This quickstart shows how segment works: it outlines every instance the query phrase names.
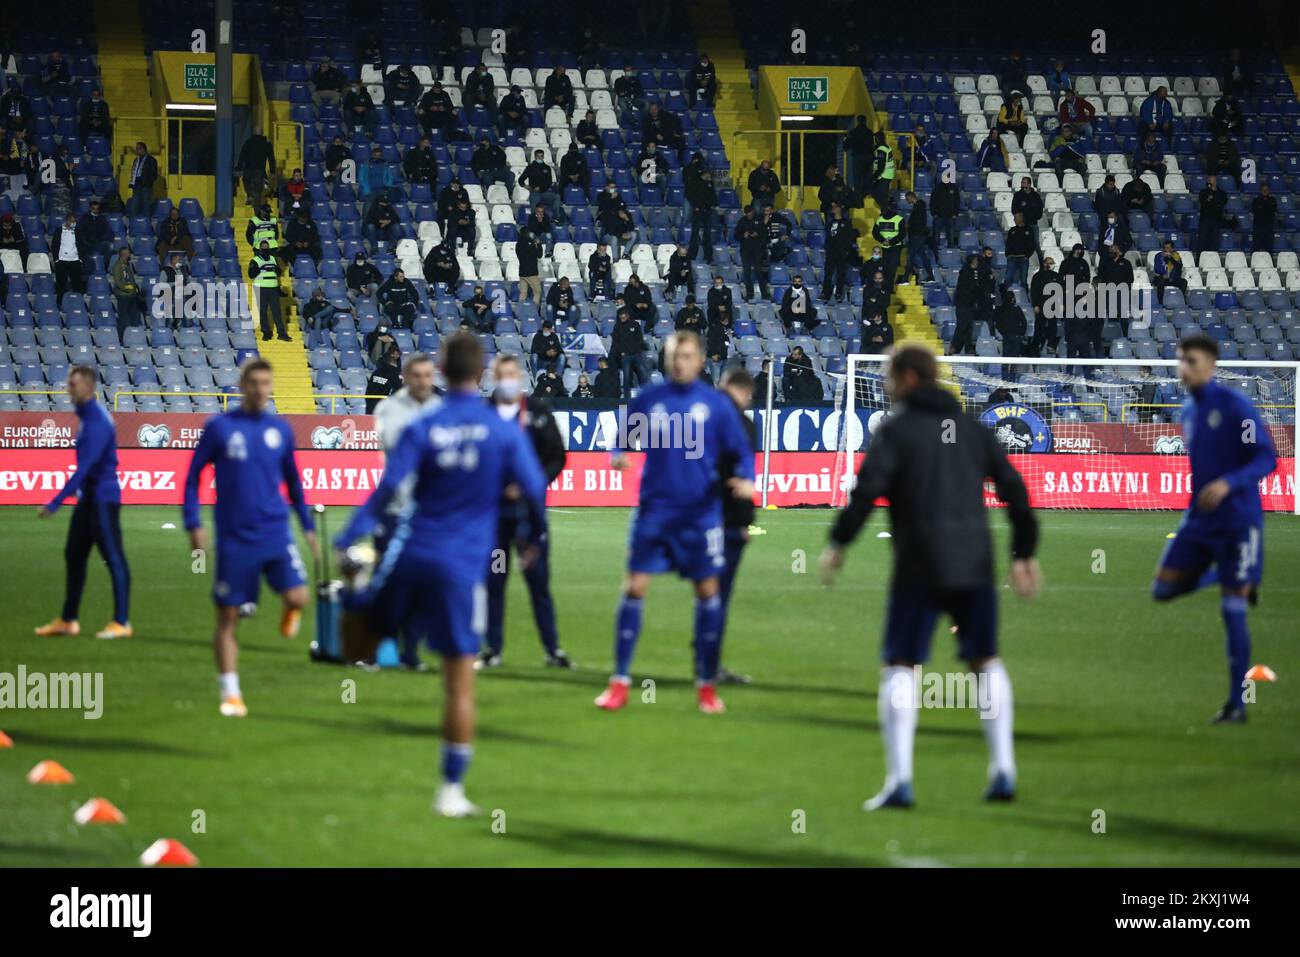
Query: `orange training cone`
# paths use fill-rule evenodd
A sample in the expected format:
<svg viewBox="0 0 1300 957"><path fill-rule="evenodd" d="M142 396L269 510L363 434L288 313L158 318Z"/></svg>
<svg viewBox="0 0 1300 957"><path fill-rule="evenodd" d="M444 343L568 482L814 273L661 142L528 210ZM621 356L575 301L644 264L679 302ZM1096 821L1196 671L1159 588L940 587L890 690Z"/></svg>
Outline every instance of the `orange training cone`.
<svg viewBox="0 0 1300 957"><path fill-rule="evenodd" d="M1255 681L1276 682L1276 673L1268 665L1257 664L1250 669L1246 675L1247 679Z"/></svg>
<svg viewBox="0 0 1300 957"><path fill-rule="evenodd" d="M197 857L182 844L172 839L160 838L144 851L140 858L140 863L145 866L191 867L199 864Z"/></svg>
<svg viewBox="0 0 1300 957"><path fill-rule="evenodd" d="M27 775L27 780L33 784L61 785L73 783L76 779L69 771L56 761L52 760L43 760L33 767Z"/></svg>
<svg viewBox="0 0 1300 957"><path fill-rule="evenodd" d="M74 813L74 819L78 825L102 824L119 825L126 823L125 815L114 805L105 798L91 798Z"/></svg>
<svg viewBox="0 0 1300 957"><path fill-rule="evenodd" d="M11 738L2 731L0 731L0 748L13 748L13 742Z"/></svg>

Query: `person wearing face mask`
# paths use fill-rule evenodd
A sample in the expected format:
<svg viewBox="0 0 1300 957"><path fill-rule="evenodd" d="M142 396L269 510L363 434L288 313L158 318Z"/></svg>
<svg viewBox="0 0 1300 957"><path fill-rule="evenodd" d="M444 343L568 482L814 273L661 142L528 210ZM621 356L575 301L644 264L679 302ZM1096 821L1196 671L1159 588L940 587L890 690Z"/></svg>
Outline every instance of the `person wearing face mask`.
<svg viewBox="0 0 1300 957"><path fill-rule="evenodd" d="M601 241L588 259L588 287L591 300L600 301L611 299L613 293L612 272L612 261L607 243Z"/></svg>
<svg viewBox="0 0 1300 957"><path fill-rule="evenodd" d="M966 261L959 273L954 298L956 321L956 327L947 351L948 355L959 355L974 352L975 324L981 297L980 284L978 272L980 256L973 253L967 256Z"/></svg>
<svg viewBox="0 0 1300 957"><path fill-rule="evenodd" d="M357 252L353 262L348 265L345 275L349 296L354 302L358 298L374 298L379 285L383 282L383 278L374 264L367 260L364 252Z"/></svg>
<svg viewBox="0 0 1300 957"><path fill-rule="evenodd" d="M797 323L802 325L802 334L812 334L819 322L817 311L808 288L804 286L802 275L796 274L792 277L792 283L783 296L779 312L781 320L788 334L794 334Z"/></svg>
<svg viewBox="0 0 1300 957"><path fill-rule="evenodd" d="M638 239L638 234L629 209L619 194L617 186L611 181L598 198L598 211L597 218L601 232L602 242L608 246L612 257L617 260L623 252L629 254Z"/></svg>
<svg viewBox="0 0 1300 957"><path fill-rule="evenodd" d="M731 288L725 284L722 276L714 274L712 286L708 290L705 307L707 320L713 323L720 308L724 306L729 312L734 310L734 300Z"/></svg>
<svg viewBox="0 0 1300 957"><path fill-rule="evenodd" d="M1060 341L1059 316L1048 305L1048 296L1058 294L1061 280L1055 269L1055 263L1051 256L1042 258L1041 267L1031 280L1029 294L1034 316L1034 328L1028 351L1031 356L1043 355L1045 347L1048 355L1055 358Z"/></svg>
<svg viewBox="0 0 1300 957"><path fill-rule="evenodd" d="M1127 252L1132 246L1132 236L1124 217L1117 213L1111 211L1106 217L1100 228L1098 236L1098 253L1105 254L1112 246L1119 246L1122 252Z"/></svg>
<svg viewBox="0 0 1300 957"><path fill-rule="evenodd" d="M494 364L495 387L490 400L504 421L517 423L531 442L548 484L559 476L565 464L566 454L563 439L550 408L538 399L525 395L522 366L516 356L500 353ZM474 664L478 670L501 666L504 645L505 601L511 549L526 537L527 512L522 506L518 488L507 487L500 507L496 545L488 571L487 620L484 647ZM574 663L560 646L554 604L550 589L549 532L543 528L537 538L536 553L523 570L539 638L545 651L545 664L550 667L572 670Z"/></svg>
<svg viewBox="0 0 1300 957"><path fill-rule="evenodd" d="M706 53L701 52L697 62L692 69L687 94L688 102L692 108L696 108L697 104L701 100L709 106L713 107L717 93L717 82L716 69Z"/></svg>

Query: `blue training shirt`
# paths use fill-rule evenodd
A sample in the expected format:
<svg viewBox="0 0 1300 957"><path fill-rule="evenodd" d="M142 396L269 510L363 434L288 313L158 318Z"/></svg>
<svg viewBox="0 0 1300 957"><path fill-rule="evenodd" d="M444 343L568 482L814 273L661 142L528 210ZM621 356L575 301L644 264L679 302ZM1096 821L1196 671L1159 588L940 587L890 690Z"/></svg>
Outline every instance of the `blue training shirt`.
<svg viewBox="0 0 1300 957"><path fill-rule="evenodd" d="M685 385L670 381L647 387L629 404L617 441L618 450L642 450L646 457L640 485L640 507L647 512L679 514L683 519L708 519L715 524L721 517L719 462L725 457L734 463L731 476L754 480L754 452L731 398L699 380Z"/></svg>
<svg viewBox="0 0 1300 957"><path fill-rule="evenodd" d="M474 392L450 391L440 406L419 416L409 424L388 456L382 480L365 504L354 511L346 528L336 537L336 545L343 549L370 533L385 517L385 508L409 474L416 477L410 505L401 518L406 530L402 556L443 566L460 577L475 581L485 578L496 539L501 498L506 485L518 485L533 521L529 524L535 535L542 529L546 481L529 437L515 421L504 421L496 409Z"/></svg>
<svg viewBox="0 0 1300 957"><path fill-rule="evenodd" d="M92 399L74 408L82 422L75 442L76 458L76 470L47 506L51 512L56 511L68 497L79 494L89 500L104 504L120 504L121 493L117 475L118 463L115 426L109 413L98 401Z"/></svg>
<svg viewBox="0 0 1300 957"><path fill-rule="evenodd" d="M212 462L215 467L217 499L215 507L216 542L278 550L292 537L288 525L288 508L279 486L284 483L304 531L314 530L314 520L306 504L296 461L292 428L282 419L269 411L253 413L240 409L210 417L193 455L185 485L183 520L187 531L200 526L199 480L203 467Z"/></svg>
<svg viewBox="0 0 1300 957"><path fill-rule="evenodd" d="M1192 469L1192 499L1188 512L1189 519L1219 528L1259 523L1263 515L1258 483L1276 468L1276 455L1271 436L1258 410L1248 398L1238 391L1212 380L1200 390L1191 394L1184 404L1181 415L1182 430ZM1232 491L1213 512L1202 512L1196 506L1196 498L1206 485L1221 478L1227 481Z"/></svg>

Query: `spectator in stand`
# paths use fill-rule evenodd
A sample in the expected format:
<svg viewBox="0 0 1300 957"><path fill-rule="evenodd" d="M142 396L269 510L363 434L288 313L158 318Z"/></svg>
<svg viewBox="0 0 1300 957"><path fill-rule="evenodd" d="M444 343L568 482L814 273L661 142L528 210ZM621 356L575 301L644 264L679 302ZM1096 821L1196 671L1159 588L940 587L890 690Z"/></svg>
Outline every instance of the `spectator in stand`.
<svg viewBox="0 0 1300 957"><path fill-rule="evenodd" d="M520 297L521 303L531 300L539 309L542 305L541 285L539 274L539 263L543 252L540 244L530 231L524 229L519 235L515 248L518 265Z"/></svg>
<svg viewBox="0 0 1300 957"><path fill-rule="evenodd" d="M606 357L602 356L598 360L597 366L598 370L593 386L594 398L617 400L621 397L621 386L618 369L614 368Z"/></svg>
<svg viewBox="0 0 1300 957"><path fill-rule="evenodd" d="M576 293L568 276L561 276L558 281L551 286L547 294L547 303L550 317L558 328L563 328L566 323L571 326L576 323L580 316L576 298Z"/></svg>
<svg viewBox="0 0 1300 957"><path fill-rule="evenodd" d="M642 324L633 318L632 310L625 306L618 310L616 323L612 332L609 354L610 363L620 370L623 386L623 399L630 399L634 388L649 381L650 373L645 353L646 343Z"/></svg>
<svg viewBox="0 0 1300 957"><path fill-rule="evenodd" d="M266 192L269 178L275 174L274 154L270 142L262 133L260 125L254 123L250 134L241 149L235 164L242 177L247 205L258 206Z"/></svg>
<svg viewBox="0 0 1300 957"><path fill-rule="evenodd" d="M1148 131L1146 135L1142 137L1136 149L1133 161L1133 172L1135 177L1139 177L1147 171L1155 173L1162 190L1167 169L1164 149L1154 132Z"/></svg>
<svg viewBox="0 0 1300 957"><path fill-rule="evenodd" d="M423 263L423 274L428 285L435 289L440 285L449 292L454 292L460 280L460 269L454 242L449 237L440 244L431 248Z"/></svg>
<svg viewBox="0 0 1300 957"><path fill-rule="evenodd" d="M906 145L902 152L901 165L904 169L909 169L914 158L917 172L925 171L933 174L936 170L940 155L941 143L937 138L929 135L926 131L923 123L917 123L913 135L912 142L909 149Z"/></svg>
<svg viewBox="0 0 1300 957"><path fill-rule="evenodd" d="M851 209L853 205L853 196L842 176L837 165L830 165L827 169L822 183L819 188L818 197L824 227L829 223L832 206L839 205L845 210Z"/></svg>
<svg viewBox="0 0 1300 957"><path fill-rule="evenodd" d="M396 341L390 328L385 320L381 318L376 328L367 333L363 341L367 358L371 365L377 366L381 365L388 350L396 345Z"/></svg>
<svg viewBox="0 0 1300 957"><path fill-rule="evenodd" d="M1058 108L1058 119L1062 128L1069 125L1079 136L1091 138L1092 133L1092 125L1095 121L1096 109L1087 99L1079 95L1072 89L1066 89L1065 94Z"/></svg>
<svg viewBox="0 0 1300 957"><path fill-rule="evenodd" d="M1116 185L1116 180L1114 174L1107 174L1102 185L1095 193L1093 199L1093 209L1101 220L1105 220L1109 214L1114 213L1124 215L1124 206L1122 195Z"/></svg>
<svg viewBox="0 0 1300 957"><path fill-rule="evenodd" d="M312 296L302 310L303 324L308 331L333 330L339 315L343 312L326 298L323 287L317 286L313 291Z"/></svg>
<svg viewBox="0 0 1300 957"><path fill-rule="evenodd" d="M620 258L623 252L629 255L639 238L630 210L622 199L614 182L610 181L598 198L598 209L597 220L600 230L601 241L609 247L611 255L614 259Z"/></svg>
<svg viewBox="0 0 1300 957"><path fill-rule="evenodd" d="M342 123L349 136L354 136L359 129L371 134L376 126L375 104L367 88L356 82L349 82L345 89L342 107Z"/></svg>
<svg viewBox="0 0 1300 957"><path fill-rule="evenodd" d="M509 131L521 139L527 135L529 123L527 104L518 85L512 85L499 102L496 113L496 127L499 136L504 139Z"/></svg>
<svg viewBox="0 0 1300 957"><path fill-rule="evenodd" d="M31 132L32 112L30 100L22 91L15 76L10 76L7 80L7 87L0 99L0 117L3 121L3 132L10 133L20 131Z"/></svg>
<svg viewBox="0 0 1300 957"><path fill-rule="evenodd" d="M667 201L667 183L670 169L666 155L659 151L657 144L652 140L644 143L636 161L636 168L639 182L644 186L654 185L659 191L661 203Z"/></svg>
<svg viewBox="0 0 1300 957"><path fill-rule="evenodd" d="M317 109L324 105L339 105L342 97L342 92L347 85L347 79L343 72L327 57L320 62L312 72L311 79L313 88L312 99Z"/></svg>
<svg viewBox="0 0 1300 957"><path fill-rule="evenodd" d="M708 107L713 107L715 102L718 88L716 70L707 53L701 52L696 63L690 71L688 88L686 92L688 103L692 109L696 109L701 99Z"/></svg>
<svg viewBox="0 0 1300 957"><path fill-rule="evenodd" d="M544 371L558 372L564 360L564 354L561 342L555 331L555 323L550 317L542 321L540 330L533 337L530 347L534 376Z"/></svg>
<svg viewBox="0 0 1300 957"><path fill-rule="evenodd" d="M1072 89L1073 84L1071 75L1066 67L1064 60L1058 58L1051 69L1047 71L1045 78L1047 84L1053 98L1059 100L1062 92Z"/></svg>
<svg viewBox="0 0 1300 957"><path fill-rule="evenodd" d="M1205 170L1208 175L1230 177L1240 190L1241 160L1239 152L1226 133L1220 132L1212 140L1205 157Z"/></svg>
<svg viewBox="0 0 1300 957"><path fill-rule="evenodd" d="M111 147L112 135L112 123L108 104L103 98L101 90L96 86L91 89L89 96L81 105L79 121L79 132L83 143L93 135L103 136L109 140Z"/></svg>
<svg viewBox="0 0 1300 957"><path fill-rule="evenodd" d="M931 213L933 218L932 249L937 250L940 236L949 248L957 245L957 217L960 211L960 192L958 184L940 179L933 187L931 194Z"/></svg>
<svg viewBox="0 0 1300 957"><path fill-rule="evenodd" d="M1100 226L1098 234L1098 254L1104 254L1108 249L1119 248L1123 254L1130 250L1133 244L1132 236L1125 218L1121 212L1109 211Z"/></svg>
<svg viewBox="0 0 1300 957"><path fill-rule="evenodd" d="M26 271L27 258L29 253L29 246L22 225L12 212L5 212L0 217L0 251L7 250L19 254L22 271ZM0 281L0 303L4 302L7 295L8 285L7 281Z"/></svg>
<svg viewBox="0 0 1300 957"><path fill-rule="evenodd" d="M751 194L752 199L751 203L756 215L765 207L774 205L782 189L780 180L777 175L772 169L771 159L764 158L756 168L749 175L747 184Z"/></svg>
<svg viewBox="0 0 1300 957"><path fill-rule="evenodd" d="M706 333L708 323L704 312L696 303L696 298L694 294L687 294L685 298L683 308L679 310L674 321L675 330L693 332L703 337Z"/></svg>
<svg viewBox="0 0 1300 957"><path fill-rule="evenodd" d="M996 120L996 128L999 134L1012 133L1017 137L1017 142L1022 145L1029 130L1028 122L1021 95L1013 92L1004 102L998 113Z"/></svg>
<svg viewBox="0 0 1300 957"><path fill-rule="evenodd" d="M732 290L725 283L722 276L714 274L706 299L706 313L708 322L714 322L721 308L725 306L728 312L734 312L734 304Z"/></svg>
<svg viewBox="0 0 1300 957"><path fill-rule="evenodd" d="M802 274L796 273L792 276L791 283L783 295L779 313L780 318L788 334L811 334L820 322L810 291L804 284Z"/></svg>
<svg viewBox="0 0 1300 957"><path fill-rule="evenodd" d="M602 146L599 127L597 123L595 111L588 109L579 123L574 134L575 141L583 147L600 150Z"/></svg>
<svg viewBox="0 0 1300 957"><path fill-rule="evenodd" d="M612 268L612 260L607 242L601 241L588 259L588 287L589 297L595 301L606 301L613 298Z"/></svg>
<svg viewBox="0 0 1300 957"><path fill-rule="evenodd" d="M1210 132L1215 135L1224 134L1239 137L1244 133L1244 121L1240 107L1234 95L1229 92L1225 92L1216 103L1211 113Z"/></svg>
<svg viewBox="0 0 1300 957"><path fill-rule="evenodd" d="M733 237L740 249L742 272L742 280L745 285L745 298L747 302L752 301L755 279L757 278L763 300L771 298L768 287L765 256L766 244L766 233L755 219L755 206L748 205L733 231Z"/></svg>
<svg viewBox="0 0 1300 957"><path fill-rule="evenodd" d="M998 131L995 127L989 131L976 154L976 164L979 169L995 172L1006 172L1009 168L1009 155L1005 144L1002 140Z"/></svg>
<svg viewBox="0 0 1300 957"><path fill-rule="evenodd" d="M479 143L471 157L471 167L482 186L486 187L498 182L503 183L509 192L514 190L515 178L509 167L504 148L492 143L486 132L480 136Z"/></svg>
<svg viewBox="0 0 1300 957"><path fill-rule="evenodd" d="M55 288L57 301L62 304L65 293L70 291L83 294L86 289L79 238L79 227L74 214L69 211L59 230L52 238L50 244L54 260Z"/></svg>
<svg viewBox="0 0 1300 957"><path fill-rule="evenodd" d="M407 278L403 269L399 267L380 288L378 292L378 299L384 315L393 327L401 329L409 329L417 317L421 304L418 291L414 284Z"/></svg>
<svg viewBox="0 0 1300 957"><path fill-rule="evenodd" d="M1004 288L1001 295L1001 301L994 314L994 320L1002 341L1002 356L1007 357L1018 357L1024 354L1025 338L1027 330L1027 322L1023 310L1017 305L1014 293L1008 288ZM1006 374L1007 379L1014 378L1013 372L1009 369Z"/></svg>
<svg viewBox="0 0 1300 957"><path fill-rule="evenodd" d="M829 303L834 295L836 302L844 302L848 290L848 269L853 260L853 255L857 247L858 232L846 216L843 208L837 204L831 208L831 218L826 228L824 272L821 299ZM881 220L877 220L877 231L880 227ZM764 289L764 299L769 297Z"/></svg>
<svg viewBox="0 0 1300 957"><path fill-rule="evenodd" d="M567 74L567 68L562 64L558 64L546 79L543 90L543 110L558 106L562 109L567 117L571 117L573 112L575 103L574 88L571 78Z"/></svg>
<svg viewBox="0 0 1300 957"><path fill-rule="evenodd" d="M1030 281L1029 298L1034 317L1034 329L1028 352L1032 356L1046 355L1053 358L1057 353L1060 340L1059 317L1052 308L1047 307L1048 295L1055 295L1060 288L1060 275L1054 270L1055 262L1051 256L1042 256L1040 268Z"/></svg>
<svg viewBox="0 0 1300 957"><path fill-rule="evenodd" d="M518 183L528 189L530 206L542 205L548 208L551 214L558 223L564 225L564 209L556 189L554 174L545 159L546 155L544 150L538 148L534 153L532 162L528 164L518 178Z"/></svg>
<svg viewBox="0 0 1300 957"><path fill-rule="evenodd" d="M679 243L670 256L664 277L667 283L664 295L670 301L675 301L678 289L684 288L689 289L692 282L691 262L685 245Z"/></svg>
<svg viewBox="0 0 1300 957"><path fill-rule="evenodd" d="M1127 183L1121 192L1122 208L1126 222L1131 212L1138 211L1143 213L1150 219L1154 214L1154 196L1149 185L1142 178L1134 178Z"/></svg>
<svg viewBox="0 0 1300 957"><path fill-rule="evenodd" d="M370 208L363 223L363 235L370 241L372 250L390 249L396 246L401 237L401 229L396 210L386 195L380 194Z"/></svg>
<svg viewBox="0 0 1300 957"><path fill-rule="evenodd" d="M1262 183L1259 194L1252 203L1251 210L1253 219L1252 228L1252 251L1273 253L1275 238L1275 225L1278 206L1276 198L1271 195L1271 187L1266 183Z"/></svg>
<svg viewBox="0 0 1300 957"><path fill-rule="evenodd" d="M765 253L768 265L784 262L789 252L789 237L792 231L791 224L785 214L775 211L773 207L767 207L764 211L761 226L764 232L766 243Z"/></svg>
<svg viewBox="0 0 1300 957"><path fill-rule="evenodd" d="M638 274L634 272L630 277L623 293L623 303L643 330L652 330L658 318L657 311L652 298L650 290L642 280Z"/></svg>
<svg viewBox="0 0 1300 957"><path fill-rule="evenodd" d="M728 363L732 330L732 315L728 308L721 306L714 320L708 325L704 338L707 371L714 382L719 381Z"/></svg>
<svg viewBox="0 0 1300 957"><path fill-rule="evenodd" d="M558 373L554 370L548 370L538 377L533 392L533 396L540 399L552 400L558 398L566 398L568 394Z"/></svg>
<svg viewBox="0 0 1300 957"><path fill-rule="evenodd" d="M60 51L55 50L50 54L42 68L39 76L41 91L50 99L73 96L73 86L70 71Z"/></svg>
<svg viewBox="0 0 1300 957"><path fill-rule="evenodd" d="M646 110L646 101L643 87L638 77L633 73L625 72L615 79L613 87L618 110L623 113L633 112L640 113Z"/></svg>
<svg viewBox="0 0 1300 957"><path fill-rule="evenodd" d="M489 334L493 332L495 323L492 313L492 301L485 295L484 288L481 284L476 284L472 296L462 303L462 315L468 320L475 331L479 333Z"/></svg>
<svg viewBox="0 0 1300 957"><path fill-rule="evenodd" d="M1153 260L1153 283L1158 301L1162 307L1165 303L1165 290L1171 286L1177 288L1186 298L1188 285L1183 273L1184 269L1181 257L1170 240L1166 240Z"/></svg>
<svg viewBox="0 0 1300 957"><path fill-rule="evenodd" d="M1149 132L1154 132L1164 137L1166 143L1171 140L1173 133L1174 110L1168 98L1168 91L1166 87L1160 86L1141 103L1139 114L1138 134L1143 137Z"/></svg>
<svg viewBox="0 0 1300 957"><path fill-rule="evenodd" d="M1240 49L1234 48L1229 52L1224 65L1221 85L1221 89L1225 92L1230 92L1236 95L1248 95L1253 87L1253 77L1242 61Z"/></svg>
<svg viewBox="0 0 1300 957"><path fill-rule="evenodd" d="M1119 245L1114 245L1100 258L1097 274L1098 285L1107 284L1118 289L1119 295L1112 297L1102 295L1098 297L1098 315L1091 320L1090 335L1094 357L1102 357L1105 353L1102 334L1104 322L1109 319L1119 320L1123 336L1127 336L1131 317L1129 309L1129 292L1134 280L1134 269Z"/></svg>
<svg viewBox="0 0 1300 957"><path fill-rule="evenodd" d="M408 149L402 164L403 172L408 183L426 184L431 188L436 188L438 181L438 162L429 135L422 135L415 146Z"/></svg>
<svg viewBox="0 0 1300 957"><path fill-rule="evenodd" d="M88 211L76 225L76 236L85 274L90 275L95 272L92 256L98 255L102 264L111 265L113 238L112 226L101 211L101 202L97 199L91 199Z"/></svg>
<svg viewBox="0 0 1300 957"><path fill-rule="evenodd" d="M308 256L318 268L322 257L322 244L319 231L308 210L300 207L295 216L289 220L285 230L285 249L284 258L291 264L300 256Z"/></svg>
<svg viewBox="0 0 1300 957"><path fill-rule="evenodd" d="M522 228L530 232L544 245L551 239L554 226L554 222L543 205L539 204L534 208L532 215L528 217ZM468 201L463 199L462 203Z"/></svg>
<svg viewBox="0 0 1300 957"><path fill-rule="evenodd" d="M875 147L874 134L867 122L867 117L861 114L856 117L855 124L846 136L843 143L844 149L849 158L848 166L851 178L851 185L854 192L854 207L861 206L871 187L871 174Z"/></svg>
<svg viewBox="0 0 1300 957"><path fill-rule="evenodd" d="M1062 127L1049 147L1051 162L1059 178L1063 178L1068 170L1083 176L1087 174L1086 157L1089 147L1088 141L1076 135L1072 127L1068 125Z"/></svg>
<svg viewBox="0 0 1300 957"><path fill-rule="evenodd" d="M394 179L392 169L384 159L383 149L378 143L372 146L370 159L358 168L357 179L358 191L367 211L380 195L388 196L394 185Z"/></svg>
<svg viewBox="0 0 1300 957"><path fill-rule="evenodd" d="M467 199L468 195L465 191L457 175L453 174L448 186L439 192L437 202L438 223L444 235L448 229L453 214L462 199Z"/></svg>
<svg viewBox="0 0 1300 957"><path fill-rule="evenodd" d="M466 111L471 111L476 107L482 107L487 113L490 121L495 122L495 115L497 104L495 82L485 63L479 62L465 79L462 88L462 104Z"/></svg>
<svg viewBox="0 0 1300 957"><path fill-rule="evenodd" d="M931 250L933 242L930 232L928 213L925 203L911 190L904 195L910 207L906 230L907 242L907 264L905 276L914 276L918 282L934 282L934 260Z"/></svg>
<svg viewBox="0 0 1300 957"><path fill-rule="evenodd" d="M383 353L382 359L372 372L367 382L365 401L367 415L373 414L377 405L395 392L401 387L401 351L394 341Z"/></svg>
<svg viewBox="0 0 1300 957"><path fill-rule="evenodd" d="M585 399L591 399L598 398L590 382L586 373L580 373L577 384L572 394L572 398Z"/></svg>
<svg viewBox="0 0 1300 957"><path fill-rule="evenodd" d="M313 197L310 189L306 183L301 169L295 168L290 177L282 184L279 197L282 217L295 216L299 208L305 208L310 212L313 205Z"/></svg>
<svg viewBox="0 0 1300 957"><path fill-rule="evenodd" d="M1029 259L1038 253L1037 241L1033 232L1025 223L1023 213L1016 212L1014 216L1014 224L1007 232L1005 239L1005 253L1007 261L1004 282L1005 286L1018 285L1027 288L1029 284Z"/></svg>
<svg viewBox="0 0 1300 957"><path fill-rule="evenodd" d="M643 142L653 141L661 151L682 151L685 141L680 122L675 115L663 108L656 102L650 104L646 110L642 126Z"/></svg>
<svg viewBox="0 0 1300 957"><path fill-rule="evenodd" d="M116 320L119 342L123 341L126 328L133 325L143 325L143 313L144 297L140 281L133 264L130 248L124 245L119 251L110 271L110 285L115 298L116 310ZM0 223L0 239L3 234L3 227Z"/></svg>
<svg viewBox="0 0 1300 957"><path fill-rule="evenodd" d="M375 265L368 260L364 251L358 251L353 260L348 266L345 273L345 279L350 299L354 301L358 298L369 298L375 296L379 285L384 281Z"/></svg>
<svg viewBox="0 0 1300 957"><path fill-rule="evenodd" d="M704 263L711 265L713 258L713 229L717 216L717 193L710 173L701 167L697 172L685 177L685 198L690 210L690 238L688 254L692 262L702 249Z"/></svg>
<svg viewBox="0 0 1300 957"><path fill-rule="evenodd" d="M1037 245L1039 234L1039 226L1044 210L1044 205L1041 195L1034 187L1031 177L1026 175L1021 178L1019 189L1014 193L1011 208L1013 214L1019 213L1023 215L1025 225L1030 229Z"/></svg>
<svg viewBox="0 0 1300 957"><path fill-rule="evenodd" d="M813 367L811 359L800 345L795 345L785 360L782 379L783 391L787 402L798 404L819 404L825 399L824 388Z"/></svg>
<svg viewBox="0 0 1300 957"><path fill-rule="evenodd" d="M395 69L388 72L384 78L385 102L390 107L418 104L423 88L421 83L410 64L404 62Z"/></svg>
<svg viewBox="0 0 1300 957"><path fill-rule="evenodd" d="M878 354L883 352L894 342L894 334L888 316L891 296L886 284L886 277L883 269L876 268L872 272L870 278L862 293L862 350L870 354Z"/></svg>
<svg viewBox="0 0 1300 957"><path fill-rule="evenodd" d="M171 206L167 217L157 228L157 241L155 247L160 265L175 252L183 253L187 259L192 259L194 252L194 243L187 224L181 216L178 206Z"/></svg>
<svg viewBox="0 0 1300 957"><path fill-rule="evenodd" d="M459 120L449 94L445 90L441 82L435 80L431 88L420 95L416 107L418 120L424 132L431 136L436 131L440 132L449 139L456 137L459 126ZM421 88L417 80L415 89L417 93Z"/></svg>

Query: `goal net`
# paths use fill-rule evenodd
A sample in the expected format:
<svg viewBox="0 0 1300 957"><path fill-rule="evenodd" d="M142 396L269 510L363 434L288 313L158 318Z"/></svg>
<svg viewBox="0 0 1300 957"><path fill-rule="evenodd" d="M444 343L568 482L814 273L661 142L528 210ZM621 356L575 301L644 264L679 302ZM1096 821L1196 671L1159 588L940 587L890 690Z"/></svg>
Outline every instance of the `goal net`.
<svg viewBox="0 0 1300 957"><path fill-rule="evenodd" d="M958 397L965 411L992 429L1025 480L1035 508L1108 509L1184 509L1190 498L1190 470L1179 423L1180 409L1188 394L1178 381L1176 360L989 359L984 357L954 356L939 358L940 383ZM1278 468L1260 484L1265 510L1300 513L1297 503L1296 434L1298 412L1296 383L1300 362L1220 361L1217 376L1221 382L1243 391L1260 410L1278 453ZM837 417L833 505L845 503L873 431L891 409L883 378L885 355L851 355L834 389ZM991 484L986 489L986 500L996 503Z"/></svg>

